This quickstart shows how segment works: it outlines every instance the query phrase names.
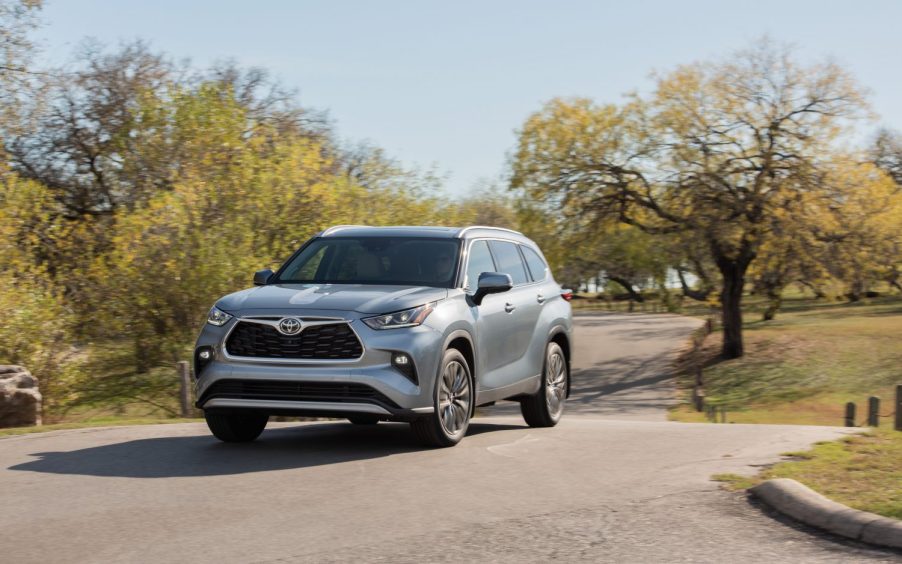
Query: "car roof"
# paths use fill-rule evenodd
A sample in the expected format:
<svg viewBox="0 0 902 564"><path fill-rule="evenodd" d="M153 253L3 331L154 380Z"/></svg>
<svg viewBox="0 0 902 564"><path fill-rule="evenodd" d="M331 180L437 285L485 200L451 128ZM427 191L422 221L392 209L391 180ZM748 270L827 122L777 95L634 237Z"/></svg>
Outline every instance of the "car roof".
<svg viewBox="0 0 902 564"><path fill-rule="evenodd" d="M474 238L489 237L510 239L515 241L534 244L533 242L519 232L503 228L484 226L451 227L437 226L384 226L380 227L351 225L339 225L327 229L320 233L320 237L417 237L470 239Z"/></svg>

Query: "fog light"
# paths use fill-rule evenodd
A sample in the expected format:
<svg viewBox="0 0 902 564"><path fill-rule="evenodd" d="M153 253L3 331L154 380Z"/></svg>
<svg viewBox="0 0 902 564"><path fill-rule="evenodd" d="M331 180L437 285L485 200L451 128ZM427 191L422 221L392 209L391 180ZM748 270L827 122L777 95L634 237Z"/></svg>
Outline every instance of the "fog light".
<svg viewBox="0 0 902 564"><path fill-rule="evenodd" d="M393 353L391 357L391 363L393 367L409 379L416 384L418 383L415 366L411 358L405 353Z"/></svg>
<svg viewBox="0 0 902 564"><path fill-rule="evenodd" d="M199 378L204 368L213 360L214 354L213 348L208 346L197 347L194 356L194 372L195 378Z"/></svg>

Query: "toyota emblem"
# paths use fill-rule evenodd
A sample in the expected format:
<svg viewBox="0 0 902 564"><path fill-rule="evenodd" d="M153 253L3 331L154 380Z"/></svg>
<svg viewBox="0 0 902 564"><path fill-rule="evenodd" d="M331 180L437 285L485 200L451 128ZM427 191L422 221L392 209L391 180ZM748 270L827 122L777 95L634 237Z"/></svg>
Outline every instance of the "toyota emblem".
<svg viewBox="0 0 902 564"><path fill-rule="evenodd" d="M283 318L279 323L278 328L281 333L287 335L295 335L299 333L302 329L302 325L301 321L295 318Z"/></svg>

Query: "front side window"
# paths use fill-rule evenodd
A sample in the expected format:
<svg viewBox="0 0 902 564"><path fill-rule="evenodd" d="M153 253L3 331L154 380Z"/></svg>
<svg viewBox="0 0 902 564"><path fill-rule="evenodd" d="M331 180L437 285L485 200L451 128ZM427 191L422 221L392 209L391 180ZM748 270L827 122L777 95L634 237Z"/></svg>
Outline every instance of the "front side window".
<svg viewBox="0 0 902 564"><path fill-rule="evenodd" d="M288 283L410 285L443 287L451 287L455 277L460 244L458 240L402 237L391 238L381 237L329 237L315 239L282 268L275 283Z"/></svg>
<svg viewBox="0 0 902 564"><path fill-rule="evenodd" d="M470 292L474 292L477 288L479 275L484 272L497 272L486 241L482 240L478 240L472 243L469 253L467 271L467 287Z"/></svg>
<svg viewBox="0 0 902 564"><path fill-rule="evenodd" d="M492 240L489 244L493 255L497 263L498 271L510 275L514 285L525 284L528 280L525 266L515 243L504 241L498 241Z"/></svg>

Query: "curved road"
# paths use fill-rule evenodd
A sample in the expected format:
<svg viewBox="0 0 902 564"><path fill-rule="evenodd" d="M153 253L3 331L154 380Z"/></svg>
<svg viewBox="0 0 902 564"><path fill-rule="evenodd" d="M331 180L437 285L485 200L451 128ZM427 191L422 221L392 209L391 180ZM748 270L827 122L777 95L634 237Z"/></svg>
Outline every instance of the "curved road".
<svg viewBox="0 0 902 564"><path fill-rule="evenodd" d="M462 444L452 449L424 450L415 445L404 424L381 424L371 429L338 422L272 424L256 444L222 445L209 436L203 423L62 431L0 439L0 544L3 562L421 562L425 561L574 562L788 562L899 561L900 555L842 541L782 521L738 495L722 491L708 477L717 472L748 472L778 459L780 453L842 435L843 429L818 427L685 424L666 422L665 411L674 396L667 368L698 321L669 315L601 315L579 316L573 392L564 421L555 429L529 429L509 405L484 410Z"/></svg>

